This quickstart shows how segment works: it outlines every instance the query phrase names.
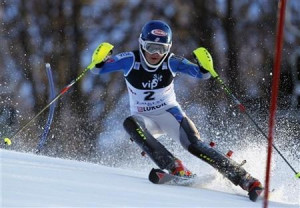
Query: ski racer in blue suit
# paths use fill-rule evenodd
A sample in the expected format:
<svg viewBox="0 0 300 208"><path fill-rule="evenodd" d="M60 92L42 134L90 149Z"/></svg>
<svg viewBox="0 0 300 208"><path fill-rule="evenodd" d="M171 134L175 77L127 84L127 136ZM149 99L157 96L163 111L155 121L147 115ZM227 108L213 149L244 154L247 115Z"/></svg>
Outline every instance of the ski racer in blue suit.
<svg viewBox="0 0 300 208"><path fill-rule="evenodd" d="M174 79L177 73L183 73L201 80L210 79L210 73L199 64L195 64L182 57L179 57L169 52L172 45L172 32L169 26L163 21L154 20L145 24L139 38L139 49L135 51L121 53L114 56L110 56L103 62L97 64L96 67L100 69L99 74L121 71L123 72L128 91L129 96L131 116L125 119L123 126L134 142L138 144L141 148L154 162L160 169L165 170L172 174L184 177L193 177L192 172L185 167L181 161L165 148L157 139L161 135L166 134L170 137L178 141L187 151L211 165L236 185L240 186L248 192L251 200L254 202L262 190L261 182L251 176L238 164L221 153L200 140L200 135L194 124L182 110L176 99L174 88Z"/></svg>

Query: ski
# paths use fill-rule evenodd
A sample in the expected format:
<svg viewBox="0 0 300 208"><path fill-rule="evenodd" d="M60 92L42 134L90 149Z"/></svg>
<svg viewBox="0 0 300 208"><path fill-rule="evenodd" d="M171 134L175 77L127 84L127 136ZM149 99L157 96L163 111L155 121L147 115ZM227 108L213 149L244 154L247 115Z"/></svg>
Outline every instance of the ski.
<svg viewBox="0 0 300 208"><path fill-rule="evenodd" d="M174 175L167 173L160 169L154 169L153 167L149 174L148 178L152 183L157 184L177 185L184 186L191 186L197 183L197 187L201 187L206 185L208 181L210 182L216 178L212 175L200 176L200 178L195 175L194 175L190 177L183 177ZM262 197L260 196L263 189L262 187L256 187L251 190L248 194L248 198L252 201L256 201L262 199ZM242 196L246 197L245 195Z"/></svg>
<svg viewBox="0 0 300 208"><path fill-rule="evenodd" d="M153 168L150 172L148 177L149 181L150 181L155 184L163 184L176 185L189 186L194 184L196 180L196 175L190 177L186 177L178 176L167 173L160 169L155 169Z"/></svg>

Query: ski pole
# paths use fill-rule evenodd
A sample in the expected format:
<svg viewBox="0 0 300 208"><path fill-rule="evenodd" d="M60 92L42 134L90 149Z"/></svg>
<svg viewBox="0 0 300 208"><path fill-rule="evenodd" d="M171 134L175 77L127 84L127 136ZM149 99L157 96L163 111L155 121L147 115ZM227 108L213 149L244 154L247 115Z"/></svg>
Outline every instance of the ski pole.
<svg viewBox="0 0 300 208"><path fill-rule="evenodd" d="M16 133L14 133L12 137L8 138L4 138L4 143L7 145L11 145L14 138L22 131L29 126L29 124L42 114L43 112L64 94L76 83L86 74L86 72L94 68L96 64L100 63L105 60L105 59L109 54L112 50L114 46L109 43L103 42L105 43L102 43L97 47L93 53L92 60L90 64L82 71L80 75L69 84L63 88L59 94L54 98L39 112L23 126L16 131Z"/></svg>
<svg viewBox="0 0 300 208"><path fill-rule="evenodd" d="M268 137L259 126L257 123L247 111L244 105L236 98L232 92L226 85L222 79L219 76L214 69L213 64L212 58L210 54L205 48L201 47L193 51L193 52L202 66L204 68L211 73L212 77L217 80L217 81L221 86L224 90L231 98L240 110L241 112L246 114L246 115L253 123L262 135L267 139L268 139ZM278 153L282 158L295 174L296 178L300 178L300 172L297 172L287 160L274 144L272 144L273 147Z"/></svg>
<svg viewBox="0 0 300 208"><path fill-rule="evenodd" d="M259 126L257 123L247 111L244 105L235 97L231 91L225 84L222 79L218 76L219 77L215 77L218 82L229 96L230 96L242 113L245 113L246 115L252 122L263 136L267 139L268 139L268 137ZM300 178L300 172L297 173L297 172L291 165L283 155L273 143L272 145L273 147L287 164L293 171L296 175L294 175L298 178Z"/></svg>

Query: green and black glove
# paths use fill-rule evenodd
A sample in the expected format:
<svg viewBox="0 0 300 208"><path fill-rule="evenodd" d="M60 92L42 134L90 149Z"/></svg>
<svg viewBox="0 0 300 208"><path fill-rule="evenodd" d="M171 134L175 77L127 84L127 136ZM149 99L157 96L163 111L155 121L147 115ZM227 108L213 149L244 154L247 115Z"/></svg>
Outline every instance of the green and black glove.
<svg viewBox="0 0 300 208"><path fill-rule="evenodd" d="M112 52L112 49L115 47L109 43L105 42L103 42L97 47L93 53L92 60L91 64L87 67L90 69L92 69L96 66L97 67L102 64L103 66L103 64L107 58Z"/></svg>
<svg viewBox="0 0 300 208"><path fill-rule="evenodd" d="M201 47L193 51L193 53L198 62L200 66L211 74L214 78L218 77L218 75L215 71L213 66L213 62L212 58L210 54L205 48Z"/></svg>

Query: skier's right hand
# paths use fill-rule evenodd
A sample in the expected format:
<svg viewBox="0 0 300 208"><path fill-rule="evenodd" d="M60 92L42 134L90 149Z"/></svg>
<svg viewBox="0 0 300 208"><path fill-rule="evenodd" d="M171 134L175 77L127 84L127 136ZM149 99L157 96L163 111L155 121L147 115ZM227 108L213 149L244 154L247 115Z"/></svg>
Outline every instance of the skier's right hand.
<svg viewBox="0 0 300 208"><path fill-rule="evenodd" d="M105 42L103 42L95 49L93 53L91 65L90 63L89 68L91 69L95 67L99 67L99 65L104 63L112 52L112 49L115 47L109 43Z"/></svg>

